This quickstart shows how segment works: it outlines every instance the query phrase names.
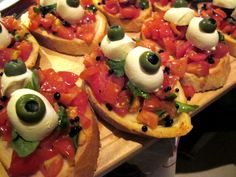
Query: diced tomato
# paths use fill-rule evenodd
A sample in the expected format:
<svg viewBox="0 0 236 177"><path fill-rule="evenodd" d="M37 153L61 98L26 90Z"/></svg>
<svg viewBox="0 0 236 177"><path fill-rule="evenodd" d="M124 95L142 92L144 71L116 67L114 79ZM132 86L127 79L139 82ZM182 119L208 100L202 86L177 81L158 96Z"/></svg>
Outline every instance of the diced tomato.
<svg viewBox="0 0 236 177"><path fill-rule="evenodd" d="M88 118L82 115L80 115L80 125L81 125L83 129L85 129L89 128L91 124L91 120Z"/></svg>
<svg viewBox="0 0 236 177"><path fill-rule="evenodd" d="M122 116L126 115L128 112L130 101L130 93L126 90L122 90L124 91L121 91L118 97L115 105L113 111L114 111L118 114Z"/></svg>
<svg viewBox="0 0 236 177"><path fill-rule="evenodd" d="M152 95L150 99L145 99L143 105L143 109L150 111L154 111L159 110L162 108L162 104L160 100L160 98L159 100L156 96Z"/></svg>
<svg viewBox="0 0 236 177"><path fill-rule="evenodd" d="M55 101L53 93L47 92L40 92L45 98L46 96L46 98L52 105Z"/></svg>
<svg viewBox="0 0 236 177"><path fill-rule="evenodd" d="M107 0L104 8L105 10L106 11L111 14L114 15L118 13L119 11L119 3L117 1L113 0Z"/></svg>
<svg viewBox="0 0 236 177"><path fill-rule="evenodd" d="M141 40L137 42L137 46L140 46L148 48L155 52L159 51L160 47L158 46L156 42L153 41L148 39L143 39L145 40Z"/></svg>
<svg viewBox="0 0 236 177"><path fill-rule="evenodd" d="M190 48L191 50L192 44L188 41L184 41L178 40L176 43L176 58L180 58L184 56L187 52Z"/></svg>
<svg viewBox="0 0 236 177"><path fill-rule="evenodd" d="M56 18L53 14L49 13L47 13L44 18L40 18L40 23L45 29L49 29L52 25L54 21L55 19L56 21Z"/></svg>
<svg viewBox="0 0 236 177"><path fill-rule="evenodd" d="M57 30L56 35L62 38L70 40L74 39L75 36L74 33L73 29L68 27L61 26L57 26Z"/></svg>
<svg viewBox="0 0 236 177"><path fill-rule="evenodd" d="M93 41L95 34L94 24L84 24L82 25L77 27L76 32L76 37L84 41L88 44L89 44Z"/></svg>
<svg viewBox="0 0 236 177"><path fill-rule="evenodd" d="M203 76L207 76L209 73L209 69L210 65L205 61L198 61L200 62L195 62L189 63L187 66L187 70L185 70L189 73L195 74L196 75L200 77Z"/></svg>
<svg viewBox="0 0 236 177"><path fill-rule="evenodd" d="M25 41L21 41L16 47L16 50L17 48L20 52L19 57L24 61L26 61L29 57L33 49L32 43L24 40Z"/></svg>
<svg viewBox="0 0 236 177"><path fill-rule="evenodd" d="M120 9L121 18L126 19L133 19L138 17L140 13L140 9L136 8L131 6L132 7L125 7Z"/></svg>
<svg viewBox="0 0 236 177"><path fill-rule="evenodd" d="M61 155L58 155L54 157L53 158L48 160L44 162L40 170L44 176L45 177L56 177L59 173L63 165L64 160L63 159Z"/></svg>
<svg viewBox="0 0 236 177"><path fill-rule="evenodd" d="M163 39L164 44L166 49L170 54L175 55L176 49L176 44L175 39L170 37L167 37Z"/></svg>
<svg viewBox="0 0 236 177"><path fill-rule="evenodd" d="M96 22L96 17L94 13L88 12L82 17L81 21L80 19L80 24L85 24L92 23Z"/></svg>
<svg viewBox="0 0 236 177"><path fill-rule="evenodd" d="M167 0L160 0L160 4L163 6L165 6L171 1Z"/></svg>
<svg viewBox="0 0 236 177"><path fill-rule="evenodd" d="M77 97L72 101L72 105L75 106L77 106L77 109L80 114L84 114L85 113L87 108L88 108L88 98L86 93L84 92L78 92Z"/></svg>
<svg viewBox="0 0 236 177"><path fill-rule="evenodd" d="M115 104L119 94L122 88L121 87L121 86L112 82L107 82L105 86L105 88L106 89L102 90L101 94L102 92L102 97L104 102L109 103L113 105Z"/></svg>
<svg viewBox="0 0 236 177"><path fill-rule="evenodd" d="M12 16L5 16L7 17L3 17L1 20L3 24L8 30L8 31L13 32L15 30L20 28L18 21Z"/></svg>
<svg viewBox="0 0 236 177"><path fill-rule="evenodd" d="M158 115L154 113L143 109L138 115L137 119L142 123L148 126L153 129L157 127L159 119Z"/></svg>
<svg viewBox="0 0 236 177"><path fill-rule="evenodd" d="M67 71L59 71L58 74L62 77L64 82L69 86L74 86L79 77L77 74Z"/></svg>
<svg viewBox="0 0 236 177"><path fill-rule="evenodd" d="M187 65L187 58L185 57L182 58L173 60L168 62L167 66L171 67L170 68L170 73L173 75L175 75L181 78L183 77L186 71Z"/></svg>
<svg viewBox="0 0 236 177"><path fill-rule="evenodd" d="M84 80L85 80L89 78L91 76L99 72L99 68L97 66L94 66L87 68L82 72L81 71L80 78Z"/></svg>
<svg viewBox="0 0 236 177"><path fill-rule="evenodd" d="M94 3L93 2L92 0L81 0L80 2L83 7L86 7Z"/></svg>
<svg viewBox="0 0 236 177"><path fill-rule="evenodd" d="M193 50L189 51L187 53L188 58L189 58L193 61L202 61L206 59L208 55L204 53L198 53Z"/></svg>
<svg viewBox="0 0 236 177"><path fill-rule="evenodd" d="M40 23L37 19L31 19L29 26L29 29L33 31L37 29L39 27Z"/></svg>
<svg viewBox="0 0 236 177"><path fill-rule="evenodd" d="M161 59L162 65L166 65L167 61L168 62L170 58L170 56L169 52L163 52L159 54Z"/></svg>
<svg viewBox="0 0 236 177"><path fill-rule="evenodd" d="M12 126L8 118L7 112L6 108L3 108L0 112L0 133L2 136L2 138L4 141L11 142L11 136Z"/></svg>
<svg viewBox="0 0 236 177"><path fill-rule="evenodd" d="M192 98L193 96L196 92L193 86L189 85L182 85L182 87L184 91L186 98Z"/></svg>
<svg viewBox="0 0 236 177"><path fill-rule="evenodd" d="M220 42L222 43L218 43L218 45L216 47L215 51L213 53L215 58L221 58L225 56L229 51L229 46L227 44Z"/></svg>
<svg viewBox="0 0 236 177"><path fill-rule="evenodd" d="M18 50L10 48L6 48L2 50L0 50L0 68L3 68L6 62L7 62L12 59L15 59L19 57L19 53L20 53Z"/></svg>
<svg viewBox="0 0 236 177"><path fill-rule="evenodd" d="M53 145L54 149L58 152L64 157L70 160L73 160L75 155L75 151L72 140L69 136L63 136L59 138L53 143Z"/></svg>
<svg viewBox="0 0 236 177"><path fill-rule="evenodd" d="M166 38L167 37L174 38L174 36L173 31L172 31L170 26L169 23L166 22L160 25L160 30L159 28L160 32L160 35L162 39Z"/></svg>

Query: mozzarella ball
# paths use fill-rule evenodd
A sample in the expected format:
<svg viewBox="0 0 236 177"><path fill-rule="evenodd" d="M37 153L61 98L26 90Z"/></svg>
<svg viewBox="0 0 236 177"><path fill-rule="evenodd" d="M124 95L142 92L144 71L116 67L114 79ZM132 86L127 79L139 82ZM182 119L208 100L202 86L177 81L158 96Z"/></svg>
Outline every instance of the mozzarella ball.
<svg viewBox="0 0 236 177"><path fill-rule="evenodd" d="M106 57L112 60L124 60L129 52L134 48L136 44L129 36L125 35L122 39L114 41L110 41L110 40L107 35L102 39L101 46L100 46L102 51Z"/></svg>
<svg viewBox="0 0 236 177"><path fill-rule="evenodd" d="M175 24L176 25L180 26L184 26L188 25L190 21L194 16L194 10L191 9L186 7L182 7L180 8L171 8L165 13L164 18L167 21Z"/></svg>
<svg viewBox="0 0 236 177"><path fill-rule="evenodd" d="M3 75L1 81L2 94L8 96L6 97L10 97L11 93L15 92L14 91L25 87L26 84L31 81L32 77L32 70L31 72L28 68L27 71L23 74L15 76L6 76L5 73Z"/></svg>
<svg viewBox="0 0 236 177"><path fill-rule="evenodd" d="M0 23L0 49L2 49L6 48L10 45L11 41L11 35L1 22Z"/></svg>
<svg viewBox="0 0 236 177"><path fill-rule="evenodd" d="M213 0L213 5L225 8L232 9L236 8L236 0Z"/></svg>
<svg viewBox="0 0 236 177"><path fill-rule="evenodd" d="M43 6L47 6L51 5L56 4L58 0L40 0L40 5Z"/></svg>
<svg viewBox="0 0 236 177"><path fill-rule="evenodd" d="M142 47L138 46L130 51L127 56L126 58L125 65L125 73L131 82L136 86L142 90L149 93L157 91L161 86L163 82L164 77L163 73L163 69L161 66L158 71L152 74L145 72L141 65L140 64L140 60L139 62L140 56L145 52L150 51L152 50Z"/></svg>
<svg viewBox="0 0 236 177"><path fill-rule="evenodd" d="M187 30L186 36L187 40L188 40L195 46L200 49L205 50L214 50L216 46L217 45L219 40L219 36L217 30L211 33L207 33L200 30L199 23L204 19L200 17L194 17L190 22L190 23Z"/></svg>
<svg viewBox="0 0 236 177"><path fill-rule="evenodd" d="M39 141L45 138L46 137L57 127L58 123L58 116L52 106L46 98L41 94L40 93L30 89L21 89L17 90L11 94L11 97L7 105L7 113L10 120L13 126L16 130L18 134L28 141ZM23 121L18 117L16 109L16 104L20 97L28 94L32 94L38 96L44 102L46 109L45 113L43 117L39 122L31 124L32 123L27 123Z"/></svg>
<svg viewBox="0 0 236 177"><path fill-rule="evenodd" d="M75 24L79 22L83 16L84 14L84 10L82 6L80 5L77 7L72 7L67 4L67 0L58 0L57 3L57 5L56 10L60 17L61 17L66 21L72 24Z"/></svg>

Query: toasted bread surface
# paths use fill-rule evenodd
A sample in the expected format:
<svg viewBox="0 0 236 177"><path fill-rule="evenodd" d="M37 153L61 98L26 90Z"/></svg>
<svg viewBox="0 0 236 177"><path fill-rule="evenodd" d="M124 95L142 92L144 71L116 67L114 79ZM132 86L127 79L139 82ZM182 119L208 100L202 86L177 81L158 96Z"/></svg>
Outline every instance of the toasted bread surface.
<svg viewBox="0 0 236 177"><path fill-rule="evenodd" d="M236 57L236 39L232 38L230 35L224 34L225 40L228 45L229 45L230 51L230 55L233 55L231 56Z"/></svg>
<svg viewBox="0 0 236 177"><path fill-rule="evenodd" d="M74 40L69 40L58 37L52 34L47 32L46 30L41 27L33 31L31 31L32 35L36 38L40 45L41 45L55 51L66 54L78 56L76 55L82 55L90 53L101 41L105 35L107 31L107 26L108 26L106 18L101 12L97 11L96 14L95 33L95 34L94 38L90 44L89 44L82 40L77 38L72 39ZM25 13L21 18L22 23L27 27L29 27L29 24L28 13Z"/></svg>
<svg viewBox="0 0 236 177"><path fill-rule="evenodd" d="M121 19L119 14L113 15L109 13L107 13L103 7L103 5L98 5L101 4L102 0L93 0L95 6L103 13L104 13L107 18L110 25L118 25L122 26L125 32L139 32L141 29L142 23L143 25L144 20L151 16L152 10L152 8L150 2L149 3L149 8L145 9L146 10L141 10L140 13L139 17L132 19Z"/></svg>

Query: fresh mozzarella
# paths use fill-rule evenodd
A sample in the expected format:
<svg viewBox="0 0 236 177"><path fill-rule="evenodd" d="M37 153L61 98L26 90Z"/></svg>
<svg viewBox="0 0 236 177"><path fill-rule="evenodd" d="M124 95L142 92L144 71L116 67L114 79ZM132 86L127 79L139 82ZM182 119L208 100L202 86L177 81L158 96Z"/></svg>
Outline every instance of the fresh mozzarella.
<svg viewBox="0 0 236 177"><path fill-rule="evenodd" d="M139 61L140 56L145 52L150 50L146 48L138 46L129 52L126 58L125 65L125 73L129 79L135 85L142 90L148 92L154 92L158 90L161 86L162 85L164 76L163 75L163 69L161 66L159 69L156 73L152 74L145 72L142 68Z"/></svg>
<svg viewBox="0 0 236 177"><path fill-rule="evenodd" d="M186 7L183 7L179 8L171 8L165 13L164 18L166 21L176 24L174 25L183 26L188 25L190 21L194 16L194 10L191 9Z"/></svg>
<svg viewBox="0 0 236 177"><path fill-rule="evenodd" d="M46 6L56 4L58 0L40 0L40 5L42 6Z"/></svg>
<svg viewBox="0 0 236 177"><path fill-rule="evenodd" d="M72 24L75 24L79 22L83 16L84 14L84 10L82 6L80 5L77 7L72 7L67 4L67 0L58 0L57 3L57 5L56 10L60 17L61 17L66 21Z"/></svg>
<svg viewBox="0 0 236 177"><path fill-rule="evenodd" d="M213 0L213 4L216 6L222 7L225 8L232 9L236 8L236 0Z"/></svg>
<svg viewBox="0 0 236 177"><path fill-rule="evenodd" d="M31 72L28 68L27 71L23 74L15 76L5 76L7 75L3 74L1 81L2 94L7 96L9 97L15 90L23 88L30 80L31 82L32 76L32 70Z"/></svg>
<svg viewBox="0 0 236 177"><path fill-rule="evenodd" d="M112 60L124 60L129 52L134 48L136 44L130 37L126 35L120 40L114 41L110 41L110 40L107 35L103 38L103 39L101 43L101 49L106 57Z"/></svg>
<svg viewBox="0 0 236 177"><path fill-rule="evenodd" d="M205 50L214 50L215 46L217 45L219 40L219 36L217 30L216 30L212 33L206 33L200 30L199 24L203 18L199 17L194 17L190 22L190 23L187 30L186 36L187 40L188 40L195 46L200 49Z"/></svg>
<svg viewBox="0 0 236 177"><path fill-rule="evenodd" d="M0 21L0 49L3 49L9 46L11 42L11 36L7 29L5 28L3 24L2 25Z"/></svg>
<svg viewBox="0 0 236 177"><path fill-rule="evenodd" d="M231 17L235 19L236 21L236 10L235 8L231 15Z"/></svg>
<svg viewBox="0 0 236 177"><path fill-rule="evenodd" d="M11 94L11 97L7 105L7 113L10 120L13 126L19 134L21 136L26 140L29 141L39 141L43 139L51 133L55 128L58 124L58 116L57 114L47 99L41 94L40 93L30 89L20 89L18 90L17 90ZM33 124L26 123L21 120L17 115L16 110L16 103L21 96L25 95L28 94L32 94L37 96L41 98L45 105L46 109L45 115L44 116L40 122Z"/></svg>

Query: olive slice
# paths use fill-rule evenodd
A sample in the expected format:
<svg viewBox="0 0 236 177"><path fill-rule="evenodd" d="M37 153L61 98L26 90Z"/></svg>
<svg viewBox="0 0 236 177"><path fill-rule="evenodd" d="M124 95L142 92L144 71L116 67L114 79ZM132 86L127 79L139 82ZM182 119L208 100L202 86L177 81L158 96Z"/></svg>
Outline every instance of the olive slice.
<svg viewBox="0 0 236 177"><path fill-rule="evenodd" d="M16 111L18 118L27 123L36 123L40 121L41 121L45 114L46 110L45 104L41 98L33 94L27 94L22 96L17 100L16 105Z"/></svg>
<svg viewBox="0 0 236 177"><path fill-rule="evenodd" d="M25 64L22 60L16 59L17 60L12 60L8 62L4 65L4 72L6 76L15 76L20 75L25 73L27 69Z"/></svg>
<svg viewBox="0 0 236 177"><path fill-rule="evenodd" d="M156 54L150 51L147 51L145 52L140 56L139 61L142 68L147 72L151 74L155 73L159 70L160 66L160 57Z"/></svg>
<svg viewBox="0 0 236 177"><path fill-rule="evenodd" d="M200 30L206 33L213 33L216 29L217 27L216 20L215 20L212 18L209 18L201 20L199 24Z"/></svg>
<svg viewBox="0 0 236 177"><path fill-rule="evenodd" d="M188 6L188 2L185 0L176 0L176 1L173 5L173 7L178 8L183 7L187 7Z"/></svg>
<svg viewBox="0 0 236 177"><path fill-rule="evenodd" d="M124 35L124 31L122 27L120 26L111 26L108 31L108 37L110 41L115 41L123 39Z"/></svg>
<svg viewBox="0 0 236 177"><path fill-rule="evenodd" d="M77 7L80 5L80 1L78 0L66 0L66 2L68 5L68 6L76 8Z"/></svg>

